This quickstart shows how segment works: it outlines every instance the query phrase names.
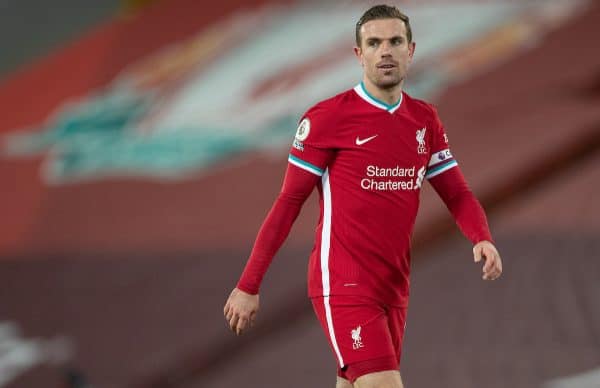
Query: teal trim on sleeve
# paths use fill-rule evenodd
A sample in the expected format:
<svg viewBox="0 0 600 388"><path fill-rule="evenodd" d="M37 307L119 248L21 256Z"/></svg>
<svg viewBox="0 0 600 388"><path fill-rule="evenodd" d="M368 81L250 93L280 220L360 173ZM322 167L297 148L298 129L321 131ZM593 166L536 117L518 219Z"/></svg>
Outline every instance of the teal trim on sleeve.
<svg viewBox="0 0 600 388"><path fill-rule="evenodd" d="M453 158L446 163L437 166L430 170L428 170L426 174L426 178L429 178L442 172L453 167L458 165L458 163Z"/></svg>
<svg viewBox="0 0 600 388"><path fill-rule="evenodd" d="M297 165L297 166L308 170L320 176L322 176L324 172L325 171L316 166L300 159L291 154L289 154L288 161L293 164Z"/></svg>

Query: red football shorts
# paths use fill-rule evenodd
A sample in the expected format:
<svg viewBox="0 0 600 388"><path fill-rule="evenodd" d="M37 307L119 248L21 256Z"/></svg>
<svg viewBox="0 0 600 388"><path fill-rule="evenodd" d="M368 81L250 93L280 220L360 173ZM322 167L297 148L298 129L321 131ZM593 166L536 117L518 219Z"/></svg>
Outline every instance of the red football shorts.
<svg viewBox="0 0 600 388"><path fill-rule="evenodd" d="M336 358L338 366L338 376L346 379L353 383L358 377L374 372L390 370L398 370L401 356L401 351L406 319L406 308L390 306L379 303L370 298L358 296L332 296L312 298L312 302L314 310L329 341L330 346Z"/></svg>

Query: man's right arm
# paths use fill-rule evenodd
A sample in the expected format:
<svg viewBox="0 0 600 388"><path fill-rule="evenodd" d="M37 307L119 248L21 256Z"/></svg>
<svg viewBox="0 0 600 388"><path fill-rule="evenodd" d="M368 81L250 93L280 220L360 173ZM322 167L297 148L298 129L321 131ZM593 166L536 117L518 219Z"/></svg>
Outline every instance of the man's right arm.
<svg viewBox="0 0 600 388"><path fill-rule="evenodd" d="M320 177L289 163L287 169L281 191L261 227L250 256L236 287L231 293L224 307L224 315L232 331L239 335L252 326L259 307L259 299L258 294L261 282L267 270L275 255L287 237L304 203L311 193Z"/></svg>
<svg viewBox="0 0 600 388"><path fill-rule="evenodd" d="M258 309L258 292L263 278L276 253L287 237L304 203L325 171L335 154L333 143L331 139L331 128L335 128L335 118L323 104L317 104L305 114L299 124L288 158L288 165L281 191L264 222L258 234L251 254L236 287L229 297L224 309L224 313L231 329L239 335L246 327L251 326Z"/></svg>
<svg viewBox="0 0 600 388"><path fill-rule="evenodd" d="M244 270L237 284L237 288L249 294L257 294L264 275L277 252L287 237L304 203L311 193L319 179L317 175L312 174L289 163L287 169L281 191L263 223L258 234L251 253Z"/></svg>

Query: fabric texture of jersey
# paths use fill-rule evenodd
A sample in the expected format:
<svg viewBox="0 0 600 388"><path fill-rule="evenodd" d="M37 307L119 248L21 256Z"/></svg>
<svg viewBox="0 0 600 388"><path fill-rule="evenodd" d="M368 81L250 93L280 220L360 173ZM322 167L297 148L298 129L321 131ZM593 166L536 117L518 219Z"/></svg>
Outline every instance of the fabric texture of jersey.
<svg viewBox="0 0 600 388"><path fill-rule="evenodd" d="M398 104L388 105L371 97L362 84L316 105L307 112L302 119L288 159L290 164L322 177L318 184L321 212L309 265L309 293L310 297L336 295L364 295L395 306L407 306L409 291L410 240L419 204L420 189L425 178L433 178L457 165L449 149L446 135L435 110L432 106L403 93Z"/></svg>

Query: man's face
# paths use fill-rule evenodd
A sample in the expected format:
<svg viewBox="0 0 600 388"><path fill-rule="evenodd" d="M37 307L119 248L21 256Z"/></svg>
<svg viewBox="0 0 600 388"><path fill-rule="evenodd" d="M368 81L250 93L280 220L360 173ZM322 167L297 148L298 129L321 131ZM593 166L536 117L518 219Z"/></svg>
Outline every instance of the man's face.
<svg viewBox="0 0 600 388"><path fill-rule="evenodd" d="M366 76L371 83L380 88L387 89L394 87L404 80L413 57L415 46L414 42L409 43L407 39L406 26L402 20L395 18L391 19L378 19L370 21L361 26L361 47L355 47L355 53L362 65Z"/></svg>

